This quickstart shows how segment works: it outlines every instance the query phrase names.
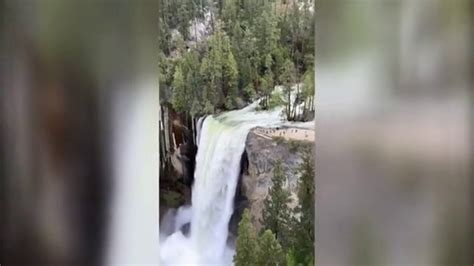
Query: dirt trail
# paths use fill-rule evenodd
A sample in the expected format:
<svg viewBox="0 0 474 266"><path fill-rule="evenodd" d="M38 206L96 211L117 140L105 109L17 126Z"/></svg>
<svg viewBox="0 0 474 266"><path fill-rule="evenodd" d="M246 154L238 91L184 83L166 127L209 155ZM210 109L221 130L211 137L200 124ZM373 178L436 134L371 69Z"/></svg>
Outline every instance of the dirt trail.
<svg viewBox="0 0 474 266"><path fill-rule="evenodd" d="M289 128L281 128L277 129L271 128L255 128L254 133L265 138L270 139L273 137L282 137L286 139L287 140L291 139L296 140L301 140L314 141L315 139L315 131L311 129L307 129L291 127Z"/></svg>

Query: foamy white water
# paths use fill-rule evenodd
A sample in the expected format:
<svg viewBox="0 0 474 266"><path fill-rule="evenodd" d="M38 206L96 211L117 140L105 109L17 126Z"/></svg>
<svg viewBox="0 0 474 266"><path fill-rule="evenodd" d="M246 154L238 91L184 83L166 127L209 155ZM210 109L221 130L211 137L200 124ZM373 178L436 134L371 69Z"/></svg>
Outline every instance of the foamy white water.
<svg viewBox="0 0 474 266"><path fill-rule="evenodd" d="M245 143L249 130L257 126L277 126L283 124L281 113L282 108L277 108L271 111L254 111L258 104L256 102L242 109L224 113L215 117L209 116L205 118L198 137L199 141L196 163L195 178L192 190L191 231L188 237L184 236L180 230L180 226L175 226L175 232L163 239L160 244L160 265L232 265L232 259L235 252L232 247L227 246L228 230L228 224L232 214L235 192L239 176L241 157L245 147ZM179 222L183 225L183 219Z"/></svg>
<svg viewBox="0 0 474 266"><path fill-rule="evenodd" d="M205 118L206 117L200 117L197 122L196 127L196 136L195 143L198 144L199 144L201 128L202 128L202 124Z"/></svg>

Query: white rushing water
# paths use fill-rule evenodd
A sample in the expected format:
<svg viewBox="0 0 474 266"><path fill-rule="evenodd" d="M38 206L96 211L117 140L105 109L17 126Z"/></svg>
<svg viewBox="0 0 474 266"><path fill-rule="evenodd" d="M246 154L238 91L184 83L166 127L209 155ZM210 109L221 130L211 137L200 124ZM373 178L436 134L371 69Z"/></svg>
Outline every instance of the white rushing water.
<svg viewBox="0 0 474 266"><path fill-rule="evenodd" d="M240 168L240 162L248 132L256 126L276 126L284 124L281 114L282 108L277 108L271 111L255 111L258 102L256 102L240 110L227 112L217 116L209 116L204 119L200 132L198 150L196 160L195 180L192 190L192 207L182 207L176 212L181 214L166 218L174 223L174 232L165 236L160 242L160 265L232 265L232 259L235 249L227 244L228 232L228 224L233 212L234 195L238 181ZM191 222L191 230L189 235L185 236L180 230L181 226ZM162 229L161 234L167 234Z"/></svg>

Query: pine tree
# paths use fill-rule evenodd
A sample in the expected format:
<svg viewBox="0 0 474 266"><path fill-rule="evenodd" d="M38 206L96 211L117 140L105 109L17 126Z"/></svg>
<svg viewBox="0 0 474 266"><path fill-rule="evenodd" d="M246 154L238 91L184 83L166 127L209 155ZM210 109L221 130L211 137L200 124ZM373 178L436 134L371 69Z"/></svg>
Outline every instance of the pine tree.
<svg viewBox="0 0 474 266"><path fill-rule="evenodd" d="M277 42L279 37L280 32L277 26L277 19L275 15L271 10L270 5L264 5L265 11L259 16L257 18L255 25L255 32L258 37L257 44L257 48L261 55L260 61L262 66L264 66L268 55L272 55L277 46Z"/></svg>
<svg viewBox="0 0 474 266"><path fill-rule="evenodd" d="M158 46L161 52L168 54L169 54L169 42L171 38L171 35L169 27L166 20L161 17L160 16L158 20L159 25L158 30Z"/></svg>
<svg viewBox="0 0 474 266"><path fill-rule="evenodd" d="M238 95L237 87L237 83L238 75L237 65L231 50L229 39L227 36L224 36L223 45L223 49L224 59L222 72L223 80L223 86L224 96L226 100L225 105L228 110L236 108L236 99Z"/></svg>
<svg viewBox="0 0 474 266"><path fill-rule="evenodd" d="M187 39L189 35L189 29L191 14L191 12L184 1L178 1L179 3L178 12L179 16L177 16L178 21L178 28L184 39L187 40Z"/></svg>
<svg viewBox="0 0 474 266"><path fill-rule="evenodd" d="M275 237L271 230L266 230L260 237L258 242L259 244L259 252L257 258L257 265L262 266L272 266L285 265L286 258L281 246ZM251 265L253 264L248 264Z"/></svg>
<svg viewBox="0 0 474 266"><path fill-rule="evenodd" d="M244 24L245 29L242 33L242 43L235 49L238 49L239 61L239 82L242 89L244 87L247 98L253 100L252 98L256 95L258 88L258 82L256 82L259 76L258 67L260 54L256 46L256 38L250 26Z"/></svg>
<svg viewBox="0 0 474 266"><path fill-rule="evenodd" d="M277 19L273 11L272 11L270 3L265 1L261 6L263 11L262 14L256 17L252 30L255 36L255 47L258 52L253 60L254 60L255 71L254 80L255 89L258 95L264 98L262 103L264 108L267 108L268 99L274 83L274 74L272 70L274 67L274 62L273 57L276 51L279 35L279 30L277 27Z"/></svg>
<svg viewBox="0 0 474 266"><path fill-rule="evenodd" d="M296 77L295 72L296 72L294 63L291 60L287 59L284 64L282 72L281 77L282 84L284 88L285 97L286 101L286 110L285 110L287 117L288 121L293 119L292 114L292 107L293 103L291 100L291 87L296 81Z"/></svg>
<svg viewBox="0 0 474 266"><path fill-rule="evenodd" d="M290 245L290 230L291 220L290 209L288 205L291 201L289 192L283 186L286 179L282 169L281 163L279 160L275 165L273 171L272 185L267 196L264 201L264 206L262 214L262 222L263 228L268 229L275 233L278 240L282 245L285 251Z"/></svg>
<svg viewBox="0 0 474 266"><path fill-rule="evenodd" d="M173 77L171 69L172 67L169 61L164 54L164 53L160 51L158 55L158 62L159 66L158 71L159 91L160 95L160 101L169 101L168 90L173 80Z"/></svg>
<svg viewBox="0 0 474 266"><path fill-rule="evenodd" d="M290 249L286 255L286 266L298 266L298 263L294 253L293 249Z"/></svg>
<svg viewBox="0 0 474 266"><path fill-rule="evenodd" d="M284 69L284 65L288 56L288 52L286 48L286 47L279 45L274 51L273 55L272 56L273 60L272 71L274 74L274 79L275 85L281 85L283 82L281 76L281 75Z"/></svg>
<svg viewBox="0 0 474 266"><path fill-rule="evenodd" d="M228 104L228 108L233 108L236 95L235 91L237 84L237 80L238 74L236 62L232 53L229 39L225 32L222 29L222 22L216 21L215 30L213 34L209 39L209 50L204 57L201 66L201 74L204 82L203 99L205 103L205 107L206 111L213 111L215 107L218 107L225 104L225 98L230 94L231 99Z"/></svg>
<svg viewBox="0 0 474 266"><path fill-rule="evenodd" d="M305 110L313 111L314 107L315 86L314 81L315 83L314 76L314 69L315 68L311 67L305 72L304 76L304 80L303 95L305 99Z"/></svg>
<svg viewBox="0 0 474 266"><path fill-rule="evenodd" d="M203 79L203 94L202 96L204 104L204 113L214 113L214 108L218 103L218 89L216 81L218 79L215 67L211 62L210 56L206 56L202 61L200 71L201 75Z"/></svg>
<svg viewBox="0 0 474 266"><path fill-rule="evenodd" d="M267 54L265 62L264 67L265 68L264 75L262 78L262 91L264 99L264 107L268 107L268 103L272 93L273 92L274 84L273 74L271 69L273 64L273 60L270 54Z"/></svg>
<svg viewBox="0 0 474 266"><path fill-rule="evenodd" d="M194 97L191 104L190 113L190 114L192 118L196 117L199 114L203 112L203 107L199 99L195 98Z"/></svg>
<svg viewBox="0 0 474 266"><path fill-rule="evenodd" d="M294 226L295 236L295 255L298 261L302 263L309 263L314 260L314 228L315 210L314 201L315 197L314 170L314 163L312 153L306 150L303 155L303 160L299 167L298 171L301 175L298 184L298 197L299 203L296 210L300 215Z"/></svg>
<svg viewBox="0 0 474 266"><path fill-rule="evenodd" d="M175 109L179 112L183 112L187 111L188 106L187 105L187 100L188 98L186 90L186 86L182 71L181 65L177 65L174 73L172 87L173 87L172 96L172 104Z"/></svg>
<svg viewBox="0 0 474 266"><path fill-rule="evenodd" d="M224 23L224 27L229 34L229 36L233 36L234 32L232 31L234 30L233 25L237 23L238 23L239 19L238 20L239 4L239 0L226 0L224 4L223 10L222 19Z"/></svg>
<svg viewBox="0 0 474 266"><path fill-rule="evenodd" d="M302 51L304 54L304 69L307 70L314 64L315 36L315 20L314 11L310 11L315 3L311 0L303 0L302 10L303 14L302 17L302 21L301 25L302 31L301 41L302 45Z"/></svg>
<svg viewBox="0 0 474 266"><path fill-rule="evenodd" d="M235 266L239 266L256 265L259 249L256 232L250 220L250 213L248 209L245 209L242 215L242 219L239 223L238 230L238 234L236 242L236 253L233 259Z"/></svg>
<svg viewBox="0 0 474 266"><path fill-rule="evenodd" d="M199 57L197 52L193 50L189 51L191 52L186 53L183 59L183 71L185 74L185 78L188 95L186 96L189 98L187 102L187 110L192 117L202 112L202 106L200 103L202 100L202 96L201 89L202 85L201 78L199 71L200 71Z"/></svg>

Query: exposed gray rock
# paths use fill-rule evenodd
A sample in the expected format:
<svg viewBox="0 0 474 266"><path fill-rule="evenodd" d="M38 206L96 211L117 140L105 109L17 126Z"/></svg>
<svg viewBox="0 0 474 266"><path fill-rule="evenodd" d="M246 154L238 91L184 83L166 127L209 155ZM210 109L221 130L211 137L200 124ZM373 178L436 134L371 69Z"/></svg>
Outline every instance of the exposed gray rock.
<svg viewBox="0 0 474 266"><path fill-rule="evenodd" d="M180 230L184 236L188 237L190 233L191 224L189 223L184 224L183 226L181 226Z"/></svg>
<svg viewBox="0 0 474 266"><path fill-rule="evenodd" d="M262 216L263 203L268 191L272 184L273 170L275 164L278 160L281 161L283 170L287 178L285 183L285 187L290 190L292 199L290 207L294 207L298 204L297 199L297 189L299 176L296 171L302 161L302 155L303 149L314 149L314 141L308 141L294 140L290 141L280 140L263 136L257 132L263 128L254 128L249 134L247 138L245 150L248 158L248 166L241 178L241 193L248 201L247 206L250 211L254 225L260 230L260 220Z"/></svg>
<svg viewBox="0 0 474 266"><path fill-rule="evenodd" d="M191 143L184 143L179 146L171 156L171 162L174 169L176 170L178 179L183 179L184 183L190 187L191 187L194 177L193 175L195 167L195 158L197 151L196 147Z"/></svg>

